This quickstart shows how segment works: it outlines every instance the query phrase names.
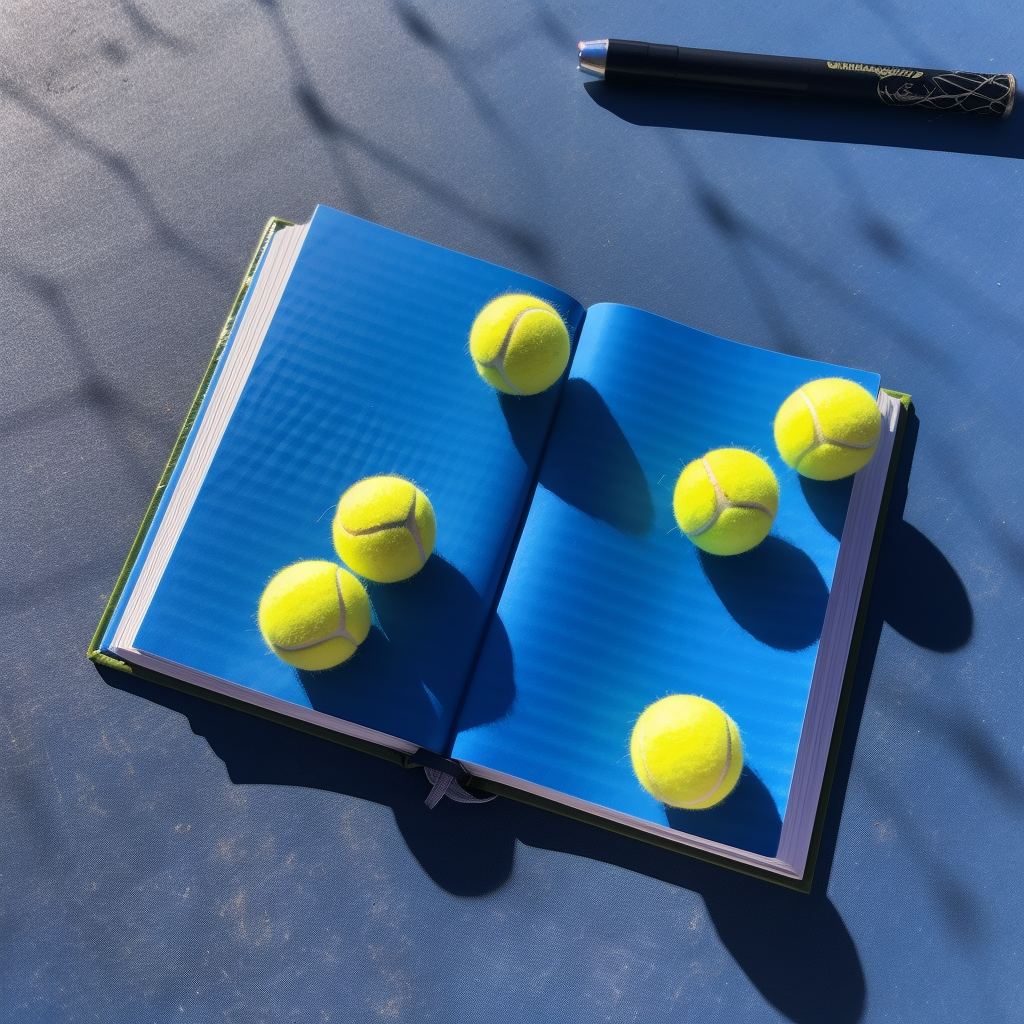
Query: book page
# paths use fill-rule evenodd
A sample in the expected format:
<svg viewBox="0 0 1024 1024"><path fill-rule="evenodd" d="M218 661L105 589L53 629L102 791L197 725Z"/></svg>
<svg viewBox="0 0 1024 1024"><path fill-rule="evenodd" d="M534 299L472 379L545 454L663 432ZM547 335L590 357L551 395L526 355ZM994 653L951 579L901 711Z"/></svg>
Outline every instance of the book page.
<svg viewBox="0 0 1024 1024"><path fill-rule="evenodd" d="M204 476L138 629L125 645L150 656L153 664L183 666L215 688L224 683L244 687L255 696L307 710L411 743L440 750L449 734L519 522L559 391L555 389L510 410L479 376L467 351L468 333L478 311L495 296L511 291L527 291L556 305L574 334L584 314L580 306L556 288L323 207L318 208L242 391ZM374 615L370 635L350 660L329 671L305 672L287 665L269 650L256 625L257 604L269 579L283 567L305 558L338 561L330 528L339 497L354 481L376 474L396 474L414 481L432 500L438 526L435 550L420 573L401 583L367 585Z"/></svg>
<svg viewBox="0 0 1024 1024"><path fill-rule="evenodd" d="M773 443L773 420L778 407L792 391L813 378L842 375L877 393L879 376L728 342L628 306L598 305L589 310L526 522L465 707L452 754L484 777L503 775L543 790L769 858L776 854L852 479L826 484L803 480L783 463ZM667 808L639 786L628 755L631 729L646 705L673 693L695 693L718 703L739 725L746 766L735 791L716 807L696 812ZM706 556L679 532L672 513L673 488L683 465L718 447L740 447L759 453L780 480L780 508L769 537L746 555ZM514 666L514 701L500 719L480 715L507 660Z"/></svg>

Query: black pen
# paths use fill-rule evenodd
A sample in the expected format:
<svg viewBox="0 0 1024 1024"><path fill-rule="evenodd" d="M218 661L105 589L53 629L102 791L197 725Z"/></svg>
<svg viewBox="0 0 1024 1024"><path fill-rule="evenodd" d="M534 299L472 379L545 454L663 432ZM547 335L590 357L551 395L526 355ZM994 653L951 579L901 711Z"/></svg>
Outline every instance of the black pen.
<svg viewBox="0 0 1024 1024"><path fill-rule="evenodd" d="M606 81L680 85L692 87L835 100L865 101L900 107L919 107L939 111L954 110L1006 118L1012 110L1016 83L1012 74L982 74L708 50L614 39L579 42L579 70Z"/></svg>

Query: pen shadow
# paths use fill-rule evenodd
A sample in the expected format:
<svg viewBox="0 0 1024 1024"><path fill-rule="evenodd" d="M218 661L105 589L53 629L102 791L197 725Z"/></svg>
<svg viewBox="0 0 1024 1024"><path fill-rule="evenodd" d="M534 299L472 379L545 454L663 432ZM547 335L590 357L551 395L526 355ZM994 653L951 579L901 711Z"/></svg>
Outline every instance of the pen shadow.
<svg viewBox="0 0 1024 1024"><path fill-rule="evenodd" d="M639 460L604 400L590 383L580 378L569 378L564 385L560 402L541 465L539 482L559 498L592 518L605 522L626 534L636 536L646 534L654 524L655 512L652 495ZM536 435L543 427L531 413L530 400L500 394L499 401L514 443L527 462L529 453L536 450Z"/></svg>
<svg viewBox="0 0 1024 1024"><path fill-rule="evenodd" d="M864 104L696 90L682 87L652 87L591 81L584 86L594 103L625 121L638 126L659 127L828 142L838 142L1024 159L1024 118L1011 116L1004 119L952 112L945 113L912 109L896 110Z"/></svg>

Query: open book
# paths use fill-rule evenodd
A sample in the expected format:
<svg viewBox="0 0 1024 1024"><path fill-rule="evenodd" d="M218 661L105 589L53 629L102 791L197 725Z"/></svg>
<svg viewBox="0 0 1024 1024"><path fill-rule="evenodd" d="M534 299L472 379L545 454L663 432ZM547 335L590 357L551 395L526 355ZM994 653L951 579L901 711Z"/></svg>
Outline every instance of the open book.
<svg viewBox="0 0 1024 1024"><path fill-rule="evenodd" d="M805 884L836 723L894 460L902 405L872 374L736 344L633 308L604 303L585 310L571 297L541 282L320 206L306 226L272 222L89 654L94 660L167 680L425 766L485 790L521 797L659 843ZM266 582L282 567L302 559L334 559L330 524L340 494L359 478L384 473L403 475L428 493L439 523L435 551L419 574L401 583L368 586L374 617L370 635L350 661L325 672L298 671L272 655L256 627L257 604ZM647 705L671 693L696 693L715 701L738 723L746 765L735 791L713 809L669 809L642 789L628 758L631 727ZM674 525L671 490L683 464L726 445L759 452L780 478L780 509L769 537L750 553L726 558L702 555ZM802 479L779 459L771 427L778 405L800 384L824 376L847 376L878 395L883 427L877 454L852 480L824 484ZM555 305L568 326L575 351L561 383L532 398L499 394L481 380L466 349L469 329L484 304L506 292L528 292Z"/></svg>

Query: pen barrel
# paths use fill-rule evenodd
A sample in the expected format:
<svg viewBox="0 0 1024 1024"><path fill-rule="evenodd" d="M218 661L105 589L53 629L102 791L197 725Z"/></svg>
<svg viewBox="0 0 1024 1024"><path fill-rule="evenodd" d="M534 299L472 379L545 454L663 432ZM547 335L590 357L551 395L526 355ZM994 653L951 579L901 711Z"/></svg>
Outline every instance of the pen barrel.
<svg viewBox="0 0 1024 1024"><path fill-rule="evenodd" d="M986 74L730 52L612 39L608 41L604 78L609 81L669 80L690 87L861 102L944 111L953 110L997 117L1009 115L1015 95L1015 76L1007 74Z"/></svg>

